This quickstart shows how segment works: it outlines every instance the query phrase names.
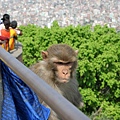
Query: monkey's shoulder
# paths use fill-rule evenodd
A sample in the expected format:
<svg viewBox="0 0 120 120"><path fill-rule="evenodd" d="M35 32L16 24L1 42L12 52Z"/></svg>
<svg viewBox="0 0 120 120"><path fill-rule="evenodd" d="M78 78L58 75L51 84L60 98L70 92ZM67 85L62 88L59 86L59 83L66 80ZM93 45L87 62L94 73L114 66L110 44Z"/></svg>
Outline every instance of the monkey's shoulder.
<svg viewBox="0 0 120 120"><path fill-rule="evenodd" d="M40 61L34 64L29 67L32 71L36 73L40 71L43 72L41 71L46 71L46 67L47 63L44 61Z"/></svg>
<svg viewBox="0 0 120 120"><path fill-rule="evenodd" d="M31 70L41 78L45 80L46 81L48 81L51 77L52 75L53 77L53 73L48 69L48 63L45 61L38 61L40 62L36 63L31 66L30 67Z"/></svg>

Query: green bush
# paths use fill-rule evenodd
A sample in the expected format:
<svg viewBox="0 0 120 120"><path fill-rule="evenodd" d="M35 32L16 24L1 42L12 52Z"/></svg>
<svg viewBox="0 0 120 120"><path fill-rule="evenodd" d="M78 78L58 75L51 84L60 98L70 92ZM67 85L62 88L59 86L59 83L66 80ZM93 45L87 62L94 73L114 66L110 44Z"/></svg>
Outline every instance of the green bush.
<svg viewBox="0 0 120 120"><path fill-rule="evenodd" d="M58 43L65 43L69 45L75 49L79 50L78 58L78 62L77 77L79 84L79 89L81 93L83 96L83 98L85 105L82 111L90 117L91 119L96 120L119 120L120 118L120 83L120 33L117 33L115 29L113 28L108 28L106 24L105 26L96 25L93 30L90 25L82 26L79 25L75 27L71 25L66 27L60 27L57 22L58 21L54 21L52 27L50 28L45 27L43 28L33 25L21 26L22 32L23 30L23 35L17 39L23 44L23 60L25 65L28 66L42 59L40 53L42 50L46 50L50 45Z"/></svg>

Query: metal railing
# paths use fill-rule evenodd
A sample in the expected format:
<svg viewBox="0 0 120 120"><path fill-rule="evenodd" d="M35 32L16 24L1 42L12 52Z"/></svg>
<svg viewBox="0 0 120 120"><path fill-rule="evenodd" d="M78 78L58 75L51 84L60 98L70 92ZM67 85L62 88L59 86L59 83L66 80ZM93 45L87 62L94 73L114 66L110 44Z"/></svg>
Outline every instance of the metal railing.
<svg viewBox="0 0 120 120"><path fill-rule="evenodd" d="M26 83L29 87L33 89L35 93L47 103L63 120L91 120L82 112L66 99L61 95L57 92L44 81L40 78L28 68L25 66L15 58L9 53L6 51L1 47L0 48L0 59L9 67Z"/></svg>

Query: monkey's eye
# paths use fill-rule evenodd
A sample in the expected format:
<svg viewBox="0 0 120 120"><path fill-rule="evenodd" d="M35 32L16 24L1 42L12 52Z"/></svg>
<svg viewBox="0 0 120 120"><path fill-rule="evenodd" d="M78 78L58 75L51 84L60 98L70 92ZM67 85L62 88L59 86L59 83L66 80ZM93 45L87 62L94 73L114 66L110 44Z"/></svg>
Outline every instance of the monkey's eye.
<svg viewBox="0 0 120 120"><path fill-rule="evenodd" d="M64 63L62 62L53 62L57 65L64 65Z"/></svg>
<svg viewBox="0 0 120 120"><path fill-rule="evenodd" d="M66 62L68 63L60 62L53 62L57 65L72 65L72 62Z"/></svg>
<svg viewBox="0 0 120 120"><path fill-rule="evenodd" d="M68 62L64 64L68 65L71 65L73 63L71 62Z"/></svg>

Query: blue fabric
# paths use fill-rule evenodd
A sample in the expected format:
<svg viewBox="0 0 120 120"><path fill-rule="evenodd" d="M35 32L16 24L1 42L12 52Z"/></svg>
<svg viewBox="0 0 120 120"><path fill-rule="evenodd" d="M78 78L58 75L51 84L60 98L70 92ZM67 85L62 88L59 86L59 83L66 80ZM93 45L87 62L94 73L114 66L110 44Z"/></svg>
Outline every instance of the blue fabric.
<svg viewBox="0 0 120 120"><path fill-rule="evenodd" d="M3 83L4 95L3 99L2 112L1 120L48 120L48 118L50 114L50 109L47 108L41 104L40 103L36 95L21 79L8 67L2 62L1 63L2 79Z"/></svg>

